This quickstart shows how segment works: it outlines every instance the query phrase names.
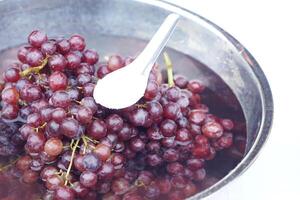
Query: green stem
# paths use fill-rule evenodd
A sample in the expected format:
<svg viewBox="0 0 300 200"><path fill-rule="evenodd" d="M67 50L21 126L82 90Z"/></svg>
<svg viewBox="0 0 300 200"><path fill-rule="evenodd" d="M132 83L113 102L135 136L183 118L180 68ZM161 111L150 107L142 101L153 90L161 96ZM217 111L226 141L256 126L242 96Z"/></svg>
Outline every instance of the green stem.
<svg viewBox="0 0 300 200"><path fill-rule="evenodd" d="M76 150L78 145L80 141L80 139L77 139L77 140L74 145L75 146L71 146L72 150L71 158L70 161L65 177L65 185L67 185L69 180L69 175L72 168L73 162L75 155Z"/></svg>
<svg viewBox="0 0 300 200"><path fill-rule="evenodd" d="M173 70L173 66L171 60L169 56L165 51L164 54L164 61L167 68L168 83L169 87L173 87L175 84L174 85Z"/></svg>
<svg viewBox="0 0 300 200"><path fill-rule="evenodd" d="M41 62L43 63L39 66L35 67L30 67L21 72L20 71L20 76L23 77L24 77L32 73L39 73L46 65L48 61L48 57L47 57Z"/></svg>

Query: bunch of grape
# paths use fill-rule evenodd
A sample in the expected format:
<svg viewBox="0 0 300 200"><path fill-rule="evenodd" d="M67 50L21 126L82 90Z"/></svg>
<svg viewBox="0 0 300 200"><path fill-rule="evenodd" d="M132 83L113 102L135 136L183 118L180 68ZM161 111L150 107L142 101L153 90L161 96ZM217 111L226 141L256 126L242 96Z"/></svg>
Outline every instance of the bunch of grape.
<svg viewBox="0 0 300 200"><path fill-rule="evenodd" d="M232 120L219 118L209 112L209 108L201 102L201 94L206 88L197 80L188 80L183 76L178 75L174 77L169 73L168 84L164 83L158 66L154 65L144 97L134 105L121 110L111 110L96 104L92 96L94 87L97 79L132 62L133 58L123 58L118 55L113 55L106 61L99 63L99 56L96 51L86 49L85 39L79 35L74 35L67 39L50 39L43 31L33 31L28 38L28 45L21 48L18 53L19 62L5 71L4 76L5 84L1 94L2 106L1 117L6 120L16 120L24 122L18 133L24 142L25 155L21 156L16 163L17 169L22 172L21 180L26 183L32 183L42 180L47 190L44 199L67 200L80 199L91 200L100 198L107 200L171 199L169 200L183 199L199 192L198 184L206 177L205 165L206 161L214 159L216 152L231 147L234 136L231 132L233 125ZM168 70L173 70L169 65Z"/></svg>

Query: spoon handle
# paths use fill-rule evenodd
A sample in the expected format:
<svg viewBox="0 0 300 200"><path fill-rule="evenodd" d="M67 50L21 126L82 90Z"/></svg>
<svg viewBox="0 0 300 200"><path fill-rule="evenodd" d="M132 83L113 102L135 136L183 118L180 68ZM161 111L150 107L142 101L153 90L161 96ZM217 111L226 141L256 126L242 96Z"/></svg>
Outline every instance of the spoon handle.
<svg viewBox="0 0 300 200"><path fill-rule="evenodd" d="M168 41L171 35L174 30L177 23L180 17L178 14L173 13L167 16L167 17L157 31L145 48L136 59L134 62L139 66L147 66L143 69L140 69L143 75L148 76L152 68L158 57Z"/></svg>

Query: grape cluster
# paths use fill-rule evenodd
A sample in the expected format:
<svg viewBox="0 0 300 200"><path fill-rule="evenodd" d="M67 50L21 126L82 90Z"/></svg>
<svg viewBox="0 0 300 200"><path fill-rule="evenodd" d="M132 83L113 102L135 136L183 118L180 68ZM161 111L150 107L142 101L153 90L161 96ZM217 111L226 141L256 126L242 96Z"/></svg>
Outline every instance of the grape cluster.
<svg viewBox="0 0 300 200"><path fill-rule="evenodd" d="M169 78L169 84L165 84L157 64L153 67L145 93L142 99L134 105L120 110L111 110L96 104L92 96L94 87L98 78L102 78L109 73L123 67L132 62L134 58L123 58L118 55L111 55L107 61L99 62L99 56L95 50L86 49L85 39L79 35L74 35L67 39L56 39L50 38L42 31L33 31L28 37L29 44L21 48L18 53L18 58L20 62L7 69L4 75L5 84L1 93L1 119L13 121L21 121L22 125L19 129L19 135L24 143L25 154L20 157L16 163L17 169L22 173L21 180L26 183L33 183L42 180L47 191L44 195L43 199L67 200L80 199L91 200L96 199L115 200L166 199L174 200L183 199L199 192L198 184L202 182L206 175L205 165L207 160L213 160L217 152L230 147L234 136L231 131L234 125L232 120L219 118L209 112L209 108L201 102L201 94L205 89L204 85L198 80L189 80L185 77L180 75L173 77L171 72Z"/></svg>

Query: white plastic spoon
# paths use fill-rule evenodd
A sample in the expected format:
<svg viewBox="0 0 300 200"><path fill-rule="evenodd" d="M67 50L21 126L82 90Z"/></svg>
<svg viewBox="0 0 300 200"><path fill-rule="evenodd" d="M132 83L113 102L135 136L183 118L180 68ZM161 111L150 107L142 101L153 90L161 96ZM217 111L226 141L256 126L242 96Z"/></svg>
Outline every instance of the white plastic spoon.
<svg viewBox="0 0 300 200"><path fill-rule="evenodd" d="M127 107L132 105L136 103L144 94L147 84L149 75L154 64L163 49L168 41L175 28L177 22L180 16L176 14L170 14L165 20L146 47L138 57L130 64L107 75L103 79L99 79L95 87L93 95L96 102L100 104L105 107L113 109L119 109Z"/></svg>

